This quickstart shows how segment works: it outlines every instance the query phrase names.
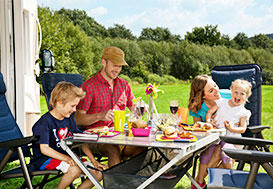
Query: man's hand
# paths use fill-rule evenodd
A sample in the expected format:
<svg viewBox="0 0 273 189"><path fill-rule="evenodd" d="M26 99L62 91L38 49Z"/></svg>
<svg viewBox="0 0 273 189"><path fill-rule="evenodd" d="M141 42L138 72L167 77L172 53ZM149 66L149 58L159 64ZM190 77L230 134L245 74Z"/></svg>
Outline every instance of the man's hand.
<svg viewBox="0 0 273 189"><path fill-rule="evenodd" d="M99 119L102 121L112 121L113 119L113 110L109 110L103 113L100 113L101 118Z"/></svg>

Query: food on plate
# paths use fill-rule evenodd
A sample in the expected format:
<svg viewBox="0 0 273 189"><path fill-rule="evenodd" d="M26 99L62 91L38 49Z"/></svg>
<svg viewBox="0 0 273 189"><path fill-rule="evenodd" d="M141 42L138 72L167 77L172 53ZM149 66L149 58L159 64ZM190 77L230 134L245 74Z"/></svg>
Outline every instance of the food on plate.
<svg viewBox="0 0 273 189"><path fill-rule="evenodd" d="M147 122L143 120L139 119L135 120L132 124L132 127L135 128L142 128L143 129L147 127Z"/></svg>
<svg viewBox="0 0 273 189"><path fill-rule="evenodd" d="M109 131L109 127L105 126L100 127L92 128L91 128L86 131L89 132L93 134L97 134L101 136L102 135L107 135L111 136L109 135L114 135L115 133Z"/></svg>
<svg viewBox="0 0 273 189"><path fill-rule="evenodd" d="M182 138L192 138L192 136L193 138L192 133L184 131L183 130L180 134L179 132L179 136Z"/></svg>
<svg viewBox="0 0 273 189"><path fill-rule="evenodd" d="M196 128L204 130L209 130L214 127L209 123L201 122L198 122L194 123L194 124L192 128Z"/></svg>
<svg viewBox="0 0 273 189"><path fill-rule="evenodd" d="M167 138L177 138L177 134L178 132L175 128L171 126L167 126L163 132L164 136Z"/></svg>
<svg viewBox="0 0 273 189"><path fill-rule="evenodd" d="M202 127L201 128L201 129L208 130L212 129L212 125L209 123L204 123Z"/></svg>
<svg viewBox="0 0 273 189"><path fill-rule="evenodd" d="M109 131L109 127L105 126L102 126L102 127L91 128L86 131L88 131L94 133L98 133L102 132L105 133Z"/></svg>
<svg viewBox="0 0 273 189"><path fill-rule="evenodd" d="M198 122L194 123L195 124L191 127L194 128L201 128L201 122Z"/></svg>

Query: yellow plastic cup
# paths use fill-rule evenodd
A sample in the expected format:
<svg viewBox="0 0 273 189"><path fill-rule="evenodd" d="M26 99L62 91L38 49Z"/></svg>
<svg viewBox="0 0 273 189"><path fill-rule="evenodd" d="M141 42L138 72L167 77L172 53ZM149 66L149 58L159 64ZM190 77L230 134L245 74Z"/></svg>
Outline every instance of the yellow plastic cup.
<svg viewBox="0 0 273 189"><path fill-rule="evenodd" d="M126 111L124 110L115 110L113 111L114 115L114 130L117 131L121 131L119 132L124 133L125 116Z"/></svg>

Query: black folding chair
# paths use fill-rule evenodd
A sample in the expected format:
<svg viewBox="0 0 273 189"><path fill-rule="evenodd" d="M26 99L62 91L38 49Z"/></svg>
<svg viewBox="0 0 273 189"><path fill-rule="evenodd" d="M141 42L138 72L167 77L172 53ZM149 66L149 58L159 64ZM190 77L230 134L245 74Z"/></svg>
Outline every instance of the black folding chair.
<svg viewBox="0 0 273 189"><path fill-rule="evenodd" d="M31 146L30 145L38 139L38 136L23 137L23 136L13 116L7 103L5 95L6 89L5 82L4 84L2 73L0 73L0 124L0 180L4 179L17 178L23 177L25 180L21 187L24 188L42 188L47 183L61 176L62 176L61 172L54 170L42 170L37 169L30 163L26 165L25 157L32 157L30 150ZM20 165L19 167L8 169L6 165L11 162L19 159ZM32 178L36 176L44 176L41 182L33 186ZM50 175L54 175L53 177L49 178ZM5 167L7 170L3 171Z"/></svg>

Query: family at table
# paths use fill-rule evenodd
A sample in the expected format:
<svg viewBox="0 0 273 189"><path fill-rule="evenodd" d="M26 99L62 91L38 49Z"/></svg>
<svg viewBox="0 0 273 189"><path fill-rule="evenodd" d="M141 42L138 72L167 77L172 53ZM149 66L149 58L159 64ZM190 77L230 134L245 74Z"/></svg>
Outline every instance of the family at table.
<svg viewBox="0 0 273 189"><path fill-rule="evenodd" d="M79 177L82 171L66 152L60 148L60 140L71 136L75 133L83 132L77 127L86 129L95 128L104 126L113 127L113 110L125 110L127 106L132 113L135 109L133 101L134 97L130 86L127 81L118 77L123 66L129 66L124 59L124 52L120 49L116 47L108 47L104 49L101 60L102 68L99 72L88 80L79 88L70 83L64 82L58 83L52 92L50 102L53 109L45 114L37 121L33 127L33 135L40 135L40 139L36 142L33 151L34 157L33 161L38 169L56 169L60 170L64 173L57 188L65 188L71 184L75 179ZM208 122L218 128L225 128L227 135L237 135L245 131L251 113L243 107L251 93L251 84L243 80L235 80L230 87L232 99L221 99L219 89L215 82L208 75L202 75L194 78L191 84L191 89L188 108L194 121ZM93 153L98 153L108 157L108 167L111 167L121 162L122 158L135 156L146 149L142 147L122 146L107 144L90 144L82 144L82 150L91 162L81 159L86 164L91 163L93 167L99 170L103 170L107 167L96 160ZM235 148L232 145L222 142L218 144L212 145L210 148L201 154L198 174L195 179L202 188L206 185L205 180L207 173L206 169L209 167L217 167L232 168L233 160L227 156L222 151L222 147ZM93 184L88 178L77 188L92 188ZM92 170L92 174L96 176L97 180L102 180L101 172ZM193 184L191 188L196 188ZM213 114L217 111L216 115Z"/></svg>

